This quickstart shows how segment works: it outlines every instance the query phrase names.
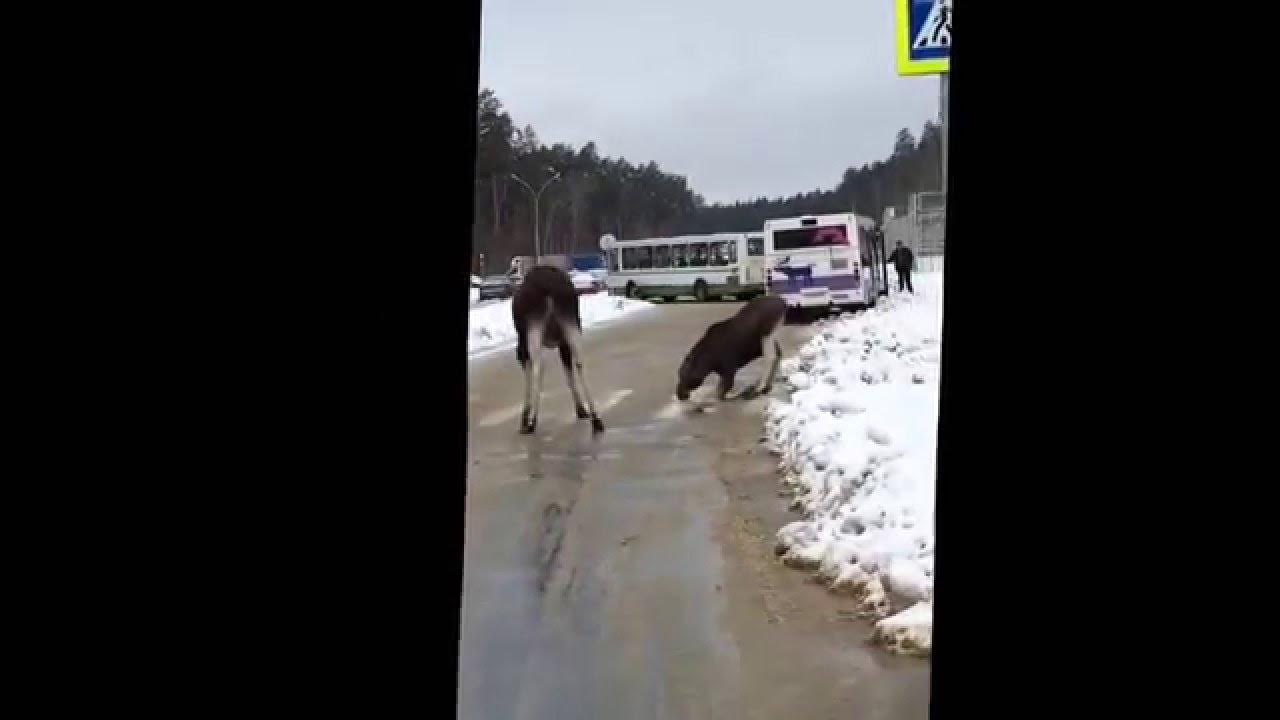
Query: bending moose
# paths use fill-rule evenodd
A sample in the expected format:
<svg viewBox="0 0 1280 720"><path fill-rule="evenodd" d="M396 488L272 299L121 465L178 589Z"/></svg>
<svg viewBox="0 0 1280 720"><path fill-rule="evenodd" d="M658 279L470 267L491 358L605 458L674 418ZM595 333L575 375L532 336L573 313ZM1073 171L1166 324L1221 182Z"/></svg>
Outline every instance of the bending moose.
<svg viewBox="0 0 1280 720"><path fill-rule="evenodd" d="M707 376L714 371L719 377L718 398L723 401L733 386L735 372L757 358L765 357L765 373L751 394L769 392L780 361L781 350L777 335L783 323L786 307L785 300L773 294L752 299L733 317L711 325L690 351L679 369L676 393L678 400L686 401L691 392L701 386Z"/></svg>
<svg viewBox="0 0 1280 720"><path fill-rule="evenodd" d="M521 434L532 434L536 428L542 381L542 348L558 348L578 418L591 418L593 433L603 432L604 426L597 413L585 380L581 351L581 325L578 295L568 275L558 268L547 266L534 266L527 274L513 297L512 310L517 337L516 354L526 376L526 392L521 421ZM584 408L577 386L580 382L586 404Z"/></svg>

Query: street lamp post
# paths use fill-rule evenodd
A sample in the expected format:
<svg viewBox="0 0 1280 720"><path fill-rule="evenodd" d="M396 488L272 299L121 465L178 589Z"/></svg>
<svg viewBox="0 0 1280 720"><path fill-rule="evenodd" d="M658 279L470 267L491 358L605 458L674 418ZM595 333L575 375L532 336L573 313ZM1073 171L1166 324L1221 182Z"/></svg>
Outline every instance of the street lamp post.
<svg viewBox="0 0 1280 720"><path fill-rule="evenodd" d="M529 184L515 173L511 173L511 177L520 183L530 194L533 199L534 205L534 252L535 264L540 259L540 230L539 232L540 221L539 204L541 195L550 184L560 178L559 174L553 171L553 175L535 192Z"/></svg>

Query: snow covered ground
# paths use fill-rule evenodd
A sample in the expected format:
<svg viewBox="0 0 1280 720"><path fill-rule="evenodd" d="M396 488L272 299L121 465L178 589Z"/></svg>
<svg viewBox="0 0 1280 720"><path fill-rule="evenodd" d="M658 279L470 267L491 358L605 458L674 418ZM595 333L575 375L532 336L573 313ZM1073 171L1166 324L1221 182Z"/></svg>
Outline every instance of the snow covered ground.
<svg viewBox="0 0 1280 720"><path fill-rule="evenodd" d="M472 306L470 312L468 346L469 356L497 348L514 344L515 332L511 311L511 299L505 299ZM627 298L610 296L602 293L580 295L580 314L584 330L589 327L633 313L654 308L650 303Z"/></svg>
<svg viewBox="0 0 1280 720"><path fill-rule="evenodd" d="M926 655L931 652L934 540L935 471L942 285L941 272L913 273L916 296L894 295L867 312L822 321L795 357L784 359L780 373L793 391L788 401L771 400L766 417L766 431L773 450L781 456L780 469L805 519L783 526L776 535L786 563L816 570L834 589L853 593L864 614L877 618L875 637L897 652Z"/></svg>

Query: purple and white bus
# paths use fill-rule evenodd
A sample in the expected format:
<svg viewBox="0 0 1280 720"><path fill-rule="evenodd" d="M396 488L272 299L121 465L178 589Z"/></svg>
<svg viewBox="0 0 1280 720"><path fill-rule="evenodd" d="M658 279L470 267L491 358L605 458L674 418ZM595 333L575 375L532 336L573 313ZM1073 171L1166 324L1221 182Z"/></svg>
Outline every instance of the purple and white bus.
<svg viewBox="0 0 1280 720"><path fill-rule="evenodd" d="M874 271L866 229L874 223L851 213L843 213L767 220L764 226L764 248L768 274L768 292L782 297L789 306L806 308L861 307L873 305L878 295L879 273Z"/></svg>

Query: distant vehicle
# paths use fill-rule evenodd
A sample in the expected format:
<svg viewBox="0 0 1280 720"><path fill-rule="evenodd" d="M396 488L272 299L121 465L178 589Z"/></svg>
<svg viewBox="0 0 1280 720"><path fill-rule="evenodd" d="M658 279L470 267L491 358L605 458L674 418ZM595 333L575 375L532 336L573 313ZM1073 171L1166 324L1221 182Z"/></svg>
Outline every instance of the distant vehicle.
<svg viewBox="0 0 1280 720"><path fill-rule="evenodd" d="M517 285L521 282L526 274L536 265L545 265L555 267L568 272L573 268L570 256L562 254L545 254L536 259L532 256L516 256L512 258L508 275L514 277Z"/></svg>
<svg viewBox="0 0 1280 720"><path fill-rule="evenodd" d="M746 257L740 263L743 284L753 287L758 287L763 291L767 284L766 264L764 254L764 238L762 232L746 233Z"/></svg>
<svg viewBox="0 0 1280 720"><path fill-rule="evenodd" d="M479 299L482 300L500 298L507 298L513 296L516 285L515 281L509 275L490 275L485 278L480 285L479 290Z"/></svg>
<svg viewBox="0 0 1280 720"><path fill-rule="evenodd" d="M604 288L604 283L598 280L590 272L575 270L569 273L571 281L579 294L592 293L597 292Z"/></svg>
<svg viewBox="0 0 1280 720"><path fill-rule="evenodd" d="M669 301L679 296L691 295L700 301L727 295L742 299L764 294L766 277L763 270L763 256L751 256L747 235L742 233L722 233L718 234L643 239L620 241L608 234L601 238L601 246L608 255L608 288L611 293L621 293L634 298L662 297Z"/></svg>
<svg viewBox="0 0 1280 720"><path fill-rule="evenodd" d="M558 268L568 273L573 269L571 256L564 254L542 254L537 261L537 265L544 265Z"/></svg>
<svg viewBox="0 0 1280 720"><path fill-rule="evenodd" d="M769 275L768 282L769 292L783 297L790 307L819 308L840 307L862 307L874 305L884 280L875 262L866 260L870 248L868 228L874 224L851 213L842 213L766 220L763 234L765 258Z"/></svg>
<svg viewBox="0 0 1280 720"><path fill-rule="evenodd" d="M526 271L534 266L534 258L531 256L515 256L511 258L510 265L507 275L513 279L518 284Z"/></svg>
<svg viewBox="0 0 1280 720"><path fill-rule="evenodd" d="M602 286L607 279L608 271L604 254L598 252L582 253L571 255L572 268L577 271L589 272Z"/></svg>

